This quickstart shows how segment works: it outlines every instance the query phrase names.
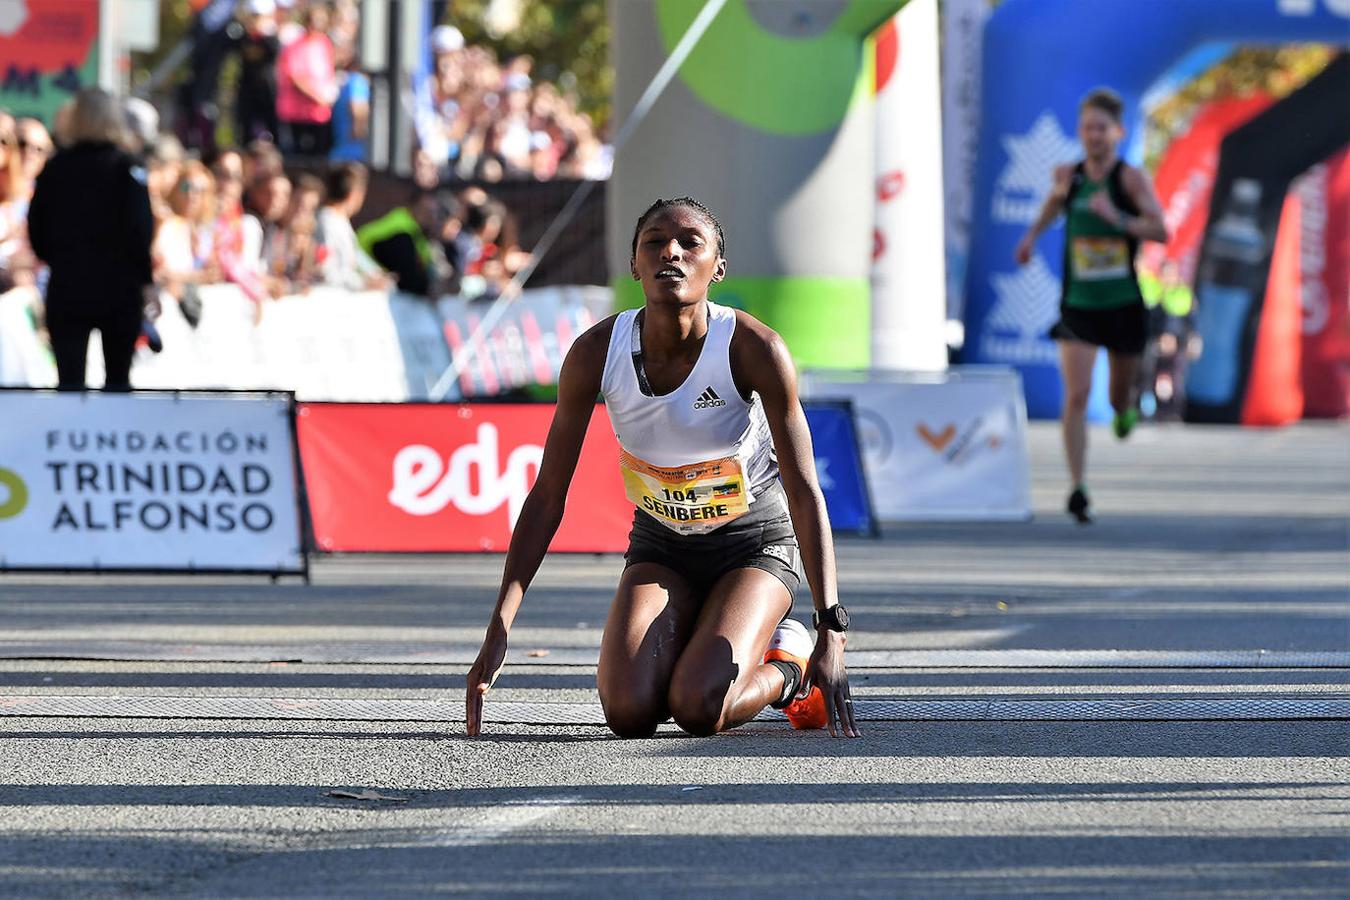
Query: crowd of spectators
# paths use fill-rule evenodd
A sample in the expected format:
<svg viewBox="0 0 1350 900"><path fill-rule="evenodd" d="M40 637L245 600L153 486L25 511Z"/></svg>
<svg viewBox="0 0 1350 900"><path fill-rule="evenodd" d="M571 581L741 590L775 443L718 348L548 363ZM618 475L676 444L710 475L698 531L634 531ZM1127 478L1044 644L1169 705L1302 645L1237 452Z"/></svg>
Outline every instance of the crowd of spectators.
<svg viewBox="0 0 1350 900"><path fill-rule="evenodd" d="M121 102L125 120L116 133L96 142L121 152L143 183L152 221L151 270L158 300L149 304L147 315L152 321L165 303L175 302L190 325L197 326L203 314L202 285L233 283L253 301L259 319L268 301L323 285L352 291L394 289L433 300L450 292L468 300L497 297L529 256L516 246L512 217L503 205L477 186L454 191L415 187L402 205L358 230L351 222L365 203L369 174L362 162L338 161L314 171L287 171L283 154L273 142L261 137L241 148L219 147L206 156L184 148L176 136L158 132L154 110L142 100L117 101L108 96L107 103ZM0 292L22 285L46 290L46 260L34 251L28 230L28 211L39 175L54 152L71 153L88 143L57 119L54 142L38 120L17 119L0 109ZM147 325L143 341L155 350L158 338L153 325Z"/></svg>
<svg viewBox="0 0 1350 900"><path fill-rule="evenodd" d="M156 284L180 304L191 322L199 310L198 289L202 284L234 283L258 303L325 284L350 290L392 288L433 298L449 292L475 297L496 296L527 257L516 245L513 220L504 205L476 186L456 192L416 188L408 202L371 226L395 216L403 226L404 242L415 248L416 267L409 263L403 246L391 247L386 240L358 241L352 221L364 204L369 174L360 162L335 162L318 172L287 173L282 152L262 137L241 148L221 147L205 157L187 150L174 135L135 132L153 120L133 102L124 148L142 163L155 226L152 254ZM17 120L0 110L0 288L37 283L42 267L26 241L25 219L35 180L55 146L39 121Z"/></svg>
<svg viewBox="0 0 1350 900"><path fill-rule="evenodd" d="M232 132L239 143L262 139L274 142L287 156L331 157L335 160L364 161L369 117L369 79L353 65L359 25L357 0L209 0L193 22L189 76L179 88L175 131L184 145L205 155L214 154L220 122L222 70L232 57L238 60L238 72L234 87Z"/></svg>
<svg viewBox="0 0 1350 900"><path fill-rule="evenodd" d="M190 76L181 87L176 131L184 146L213 156L221 107L221 75L228 59L237 57L238 71L233 94L233 133L241 144L262 138L274 141L287 157L326 157L332 161L367 161L372 83L358 65L359 8L355 0L237 0L213 0L201 10L194 25ZM453 25L440 25L431 32L427 49L431 62L427 74L410 85L415 142L413 166L422 187L453 180L488 182L517 179L605 179L611 171L611 155L588 114L580 110L576 94L534 77L532 57L520 54L502 61L491 48L468 44Z"/></svg>
<svg viewBox="0 0 1350 900"><path fill-rule="evenodd" d="M466 45L460 32L451 25L441 25L431 31L432 70L417 87L414 100L418 177L429 181L432 171L442 179L453 178L491 182L513 179L606 179L613 165L609 148L601 142L588 115L578 110L576 95L560 91L554 84L532 79L533 59L521 54L502 64L488 47Z"/></svg>
<svg viewBox="0 0 1350 900"><path fill-rule="evenodd" d="M253 301L260 319L267 301L325 285L347 290L392 289L433 299L449 293L469 299L497 297L529 258L518 246L513 215L479 185L507 179L606 178L610 169L609 153L574 97L551 83L535 81L527 55L501 61L487 48L467 45L453 26L438 26L429 37L430 72L412 91L416 134L413 185L404 202L359 229L352 226L366 199L370 82L355 66L358 4L353 0L209 0L196 17L193 71L162 131L160 111L142 98L97 100L90 108L121 104L123 126L98 141L123 154L144 183L153 222L151 260L155 301L146 304L149 322L164 303L174 302L194 328L202 317L202 286L233 283ZM0 292L29 285L45 293L50 270L29 239L28 213L39 175L50 158L89 141L70 120L76 100L56 115L50 134L41 121L0 112ZM218 94L222 67L231 54L239 58L233 105L235 146L220 145ZM142 341L156 348L155 328L148 323Z"/></svg>

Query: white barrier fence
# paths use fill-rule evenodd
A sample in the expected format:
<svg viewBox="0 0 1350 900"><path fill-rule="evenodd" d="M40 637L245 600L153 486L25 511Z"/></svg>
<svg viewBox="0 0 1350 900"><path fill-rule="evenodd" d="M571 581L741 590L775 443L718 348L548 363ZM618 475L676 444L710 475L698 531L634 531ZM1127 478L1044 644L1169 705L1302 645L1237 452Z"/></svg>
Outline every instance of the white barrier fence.
<svg viewBox="0 0 1350 900"><path fill-rule="evenodd" d="M405 294L353 293L324 287L257 306L233 285L212 285L200 289L202 314L195 329L183 316L177 303L167 298L156 324L165 345L161 354L139 349L132 371L132 386L141 389L190 389L289 390L303 400L387 401L423 400L456 353L473 355L448 399L492 395L522 385L555 383L563 355L576 337L610 308L611 292L605 287L552 287L527 290L485 338L472 347L465 343L481 315L480 304L449 296L435 302ZM0 386L50 387L56 384L55 364L37 329L38 296L30 289L17 289L0 296ZM102 383L102 355L97 339L91 342L88 382L95 387Z"/></svg>
<svg viewBox="0 0 1350 900"><path fill-rule="evenodd" d="M140 349L131 375L134 387L145 389L289 390L302 400L393 402L423 400L457 354L471 354L448 399L489 396L523 384L555 382L563 355L574 339L610 307L611 297L607 288L548 288L528 290L476 346L467 345L484 308L450 297L434 303L417 297L320 289L256 306L230 285L202 289L202 317L196 329L187 324L175 302L166 302L158 324L165 346L161 355ZM804 397L852 400L877 514L883 520L1019 520L1031 515L1025 404L1017 372L1001 367L958 367L944 374L885 371L805 373ZM0 296L0 386L54 386L56 369L35 325L36 294L18 290ZM90 384L100 385L102 369L98 341L91 342Z"/></svg>
<svg viewBox="0 0 1350 900"><path fill-rule="evenodd" d="M1025 405L1019 375L1010 368L987 366L954 367L944 374L879 370L806 372L802 377L803 395L813 399L849 399L853 404L866 471L878 517L887 521L960 520L1025 520L1032 514Z"/></svg>
<svg viewBox="0 0 1350 900"><path fill-rule="evenodd" d="M36 289L18 288L0 295L0 386L48 387L56 385L56 371L50 352L39 338L37 329L40 301Z"/></svg>

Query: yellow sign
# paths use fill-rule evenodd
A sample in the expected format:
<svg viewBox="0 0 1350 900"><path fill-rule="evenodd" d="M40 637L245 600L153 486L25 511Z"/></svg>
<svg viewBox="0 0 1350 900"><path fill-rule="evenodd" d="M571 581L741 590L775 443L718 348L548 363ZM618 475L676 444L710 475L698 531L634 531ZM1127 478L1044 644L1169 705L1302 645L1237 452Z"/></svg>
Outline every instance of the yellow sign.
<svg viewBox="0 0 1350 900"><path fill-rule="evenodd" d="M748 511L749 495L740 461L734 456L677 467L656 467L621 449L620 462L627 498L671 529L682 534L706 533L724 525Z"/></svg>
<svg viewBox="0 0 1350 900"><path fill-rule="evenodd" d="M1128 244L1123 238L1111 236L1099 237L1082 236L1074 238L1072 248L1073 270L1076 279L1087 281L1114 279L1129 276L1130 270Z"/></svg>
<svg viewBox="0 0 1350 900"><path fill-rule="evenodd" d="M25 483L16 473L8 469L0 468L0 484L7 490L7 497L4 502L0 504L0 520L12 518L21 513L28 503L28 491Z"/></svg>

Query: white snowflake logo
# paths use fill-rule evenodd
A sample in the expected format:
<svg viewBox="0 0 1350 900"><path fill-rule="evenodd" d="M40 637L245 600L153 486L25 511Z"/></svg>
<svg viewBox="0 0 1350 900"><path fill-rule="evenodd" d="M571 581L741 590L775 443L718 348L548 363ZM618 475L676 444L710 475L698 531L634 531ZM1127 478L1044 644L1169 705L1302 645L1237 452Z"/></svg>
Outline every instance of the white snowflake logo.
<svg viewBox="0 0 1350 900"><path fill-rule="evenodd" d="M999 187L1006 190L1023 190L1043 195L1052 185L1052 167L1076 159L1079 151L1078 143L1060 129L1056 118L1048 109L1038 117L1030 130L1024 135L1004 135L1002 143L1009 156L1009 161L999 178Z"/></svg>
<svg viewBox="0 0 1350 900"><path fill-rule="evenodd" d="M1004 332L1012 332L1027 340L1042 338L1058 319L1061 286L1059 280L1050 270L1040 255L1036 254L1029 263L1013 273L994 273L990 278L997 300L986 321L989 327Z"/></svg>
<svg viewBox="0 0 1350 900"><path fill-rule="evenodd" d="M1045 109L1035 121L1029 131L1022 135L1005 134L1000 140L1008 155L1008 162L999 176L993 198L992 215L995 221L1010 223L1028 223L1035 219L1041 202L1052 186L1054 166L1077 160L1080 154L1079 143L1062 131L1054 114Z"/></svg>
<svg viewBox="0 0 1350 900"><path fill-rule="evenodd" d="M829 463L830 461L828 457L815 457L818 483L823 490L834 490L835 486L835 482L829 472Z"/></svg>
<svg viewBox="0 0 1350 900"><path fill-rule="evenodd" d="M27 20L29 11L25 0L0 0L0 36L9 37L15 34Z"/></svg>

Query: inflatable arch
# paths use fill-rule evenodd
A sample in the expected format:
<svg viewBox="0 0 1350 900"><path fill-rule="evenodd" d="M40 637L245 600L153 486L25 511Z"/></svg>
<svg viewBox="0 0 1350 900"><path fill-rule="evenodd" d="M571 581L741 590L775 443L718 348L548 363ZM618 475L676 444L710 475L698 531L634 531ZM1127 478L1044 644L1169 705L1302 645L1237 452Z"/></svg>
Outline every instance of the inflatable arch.
<svg viewBox="0 0 1350 900"><path fill-rule="evenodd" d="M869 280L873 216L872 32L904 5L904 0L729 0L616 160L608 197L609 259L618 306L641 305L641 289L628 278L631 232L638 215L657 197L695 195L718 214L728 235L729 276L710 293L715 300L748 310L778 330L800 365L807 367L860 367L869 364ZM690 0L626 0L610 4L616 85L615 118L622 122L704 4Z"/></svg>
<svg viewBox="0 0 1350 900"><path fill-rule="evenodd" d="M1259 43L1316 42L1350 45L1350 0L1176 0L1149 4L1149 19L1142 26L1139 0L1006 0L991 17L985 30L982 111L967 284L963 362L1011 364L1022 372L1029 414L1043 419L1058 416L1061 398L1056 348L1046 335L1059 313L1062 227L1051 228L1038 242L1032 263L1020 268L1013 260L1014 247L1048 192L1053 166L1080 158L1076 133L1078 100L1095 86L1109 85L1125 99L1127 132L1140 129L1140 96L1182 55L1208 40Z"/></svg>
<svg viewBox="0 0 1350 900"><path fill-rule="evenodd" d="M1288 221L1295 234L1279 234L1291 181L1350 144L1350 54L1342 53L1308 83L1229 133L1222 141L1208 220L1197 269L1198 326L1205 349L1188 374L1186 418L1192 422L1282 424L1297 419L1302 411L1298 353L1300 340L1297 264L1298 220ZM1289 248L1282 255L1277 237Z"/></svg>

